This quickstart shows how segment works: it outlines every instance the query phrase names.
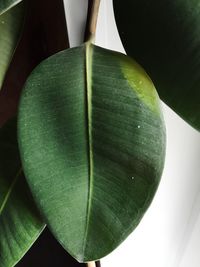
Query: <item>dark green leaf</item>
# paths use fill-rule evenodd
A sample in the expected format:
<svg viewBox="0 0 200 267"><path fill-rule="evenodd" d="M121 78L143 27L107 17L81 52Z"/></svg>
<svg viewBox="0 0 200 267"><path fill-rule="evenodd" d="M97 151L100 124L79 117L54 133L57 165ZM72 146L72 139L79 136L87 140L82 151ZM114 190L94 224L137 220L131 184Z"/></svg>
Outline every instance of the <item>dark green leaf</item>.
<svg viewBox="0 0 200 267"><path fill-rule="evenodd" d="M159 104L159 100L152 83L143 70L133 61L124 55L87 44L83 46L61 52L43 62L34 71L26 84L21 100L19 115L19 139L21 154L26 175L34 196L45 217L47 222L55 236L66 249L77 259L82 262L98 259L106 255L119 245L133 230L138 224L151 202L159 183L163 167L165 147L165 130Z"/></svg>
<svg viewBox="0 0 200 267"><path fill-rule="evenodd" d="M38 237L44 226L36 209L30 194L30 192L24 178L20 161L16 135L16 120L12 120L7 125L0 129L0 203L0 266L5 267L10 267L15 265L22 257Z"/></svg>
<svg viewBox="0 0 200 267"><path fill-rule="evenodd" d="M113 0L117 24L121 38L127 54L136 59L146 70L152 79L161 98L165 102L190 124L200 131L200 4L199 0L156 0L152 1L146 0L128 0L124 2L120 0Z"/></svg>
<svg viewBox="0 0 200 267"><path fill-rule="evenodd" d="M21 3L16 6L1 15L0 16L0 89L1 87L3 82L8 68L10 63L16 47L20 36L24 19L24 17L25 7L23 3Z"/></svg>
<svg viewBox="0 0 200 267"><path fill-rule="evenodd" d="M22 1L23 0L1 0L0 3L0 15L1 15L7 11L12 8L16 5Z"/></svg>

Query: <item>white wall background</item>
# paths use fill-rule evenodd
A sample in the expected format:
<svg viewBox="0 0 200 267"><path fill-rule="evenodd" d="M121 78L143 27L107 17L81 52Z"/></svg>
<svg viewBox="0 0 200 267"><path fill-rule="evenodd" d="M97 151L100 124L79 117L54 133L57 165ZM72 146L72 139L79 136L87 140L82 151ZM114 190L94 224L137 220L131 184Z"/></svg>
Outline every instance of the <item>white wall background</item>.
<svg viewBox="0 0 200 267"><path fill-rule="evenodd" d="M200 267L200 134L189 126L163 103L163 107L167 131L167 150L165 167L161 183L153 202L140 224L137 228L122 245L101 261L102 267L188 267ZM102 0L97 30L96 44L113 50L124 51L118 35L114 19L112 7L112 0ZM79 45L82 41L87 9L87 0L65 0L67 21L71 46Z"/></svg>

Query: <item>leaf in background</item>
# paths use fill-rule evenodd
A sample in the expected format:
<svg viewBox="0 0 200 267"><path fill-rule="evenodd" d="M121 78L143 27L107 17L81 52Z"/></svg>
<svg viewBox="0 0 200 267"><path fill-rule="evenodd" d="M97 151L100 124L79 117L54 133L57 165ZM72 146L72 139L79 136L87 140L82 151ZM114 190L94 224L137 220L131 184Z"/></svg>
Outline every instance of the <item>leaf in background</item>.
<svg viewBox="0 0 200 267"><path fill-rule="evenodd" d="M36 209L32 199L22 171L21 167L16 136L16 120L12 120L0 129L0 203L0 266L5 267L9 267L13 266L21 259L37 238L41 232L44 226Z"/></svg>
<svg viewBox="0 0 200 267"><path fill-rule="evenodd" d="M69 47L68 40L68 35L65 16L63 0L48 0L48 7L46 0L28 0L25 12L25 20L23 28L22 35L7 72L0 94L0 126L16 113L21 90L31 72L41 61L50 56Z"/></svg>
<svg viewBox="0 0 200 267"><path fill-rule="evenodd" d="M152 83L143 70L133 61L124 55L87 44L83 46L61 52L51 57L38 66L33 72L27 82L21 100L19 115L19 141L22 159L28 181L38 205L41 209L49 226L56 237L72 256L81 262L85 262L98 259L108 254L122 242L133 230L138 224L151 202L159 183L163 167L165 148L165 130L159 104L159 100Z"/></svg>
<svg viewBox="0 0 200 267"><path fill-rule="evenodd" d="M19 39L21 32L24 20L24 14L25 8L24 3L20 3L6 12L1 15L0 16L0 88L1 88L8 68L12 58Z"/></svg>
<svg viewBox="0 0 200 267"><path fill-rule="evenodd" d="M5 12L12 8L16 5L22 1L23 0L1 0L0 3L0 15L1 15Z"/></svg>
<svg viewBox="0 0 200 267"><path fill-rule="evenodd" d="M116 20L122 41L127 54L131 56L143 66L152 79L161 98L167 104L196 129L200 130L200 7L199 0L166 0L162 1L158 0L153 1L145 0L127 0L125 3L120 0L113 0Z"/></svg>

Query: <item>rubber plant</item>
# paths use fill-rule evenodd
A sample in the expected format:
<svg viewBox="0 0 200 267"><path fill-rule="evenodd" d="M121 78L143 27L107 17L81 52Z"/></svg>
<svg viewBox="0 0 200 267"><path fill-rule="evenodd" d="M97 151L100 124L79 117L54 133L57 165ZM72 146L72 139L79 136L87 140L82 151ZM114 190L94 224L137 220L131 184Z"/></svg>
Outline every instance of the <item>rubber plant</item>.
<svg viewBox="0 0 200 267"><path fill-rule="evenodd" d="M39 64L28 78L21 96L18 117L18 136L19 146L23 168L33 196L44 219L54 235L68 252L80 262L90 262L102 258L118 246L133 230L138 224L151 202L157 188L163 168L165 149L165 130L158 96L150 79L144 71L136 62L124 55L95 46L93 42L95 34L97 17L100 1L94 0L90 20L88 27L88 38L84 44L78 47L66 50L56 54Z"/></svg>
<svg viewBox="0 0 200 267"><path fill-rule="evenodd" d="M163 16L157 6L161 5L159 1L154 1L154 6L148 1L127 0L125 5L122 1L113 0L116 18L121 37L128 54L134 57L147 69L148 73L133 59L125 55L99 47L95 45L95 34L100 0L94 0L89 3L85 42L78 47L63 50L42 61L32 72L24 84L17 115L17 132L20 157L19 158L15 135L16 120L8 122L1 130L0 140L1 152L0 223L0 265L4 267L14 266L37 238L44 226L46 224L60 244L79 262L84 262L89 267L97 266L95 262L113 251L137 226L151 203L159 184L164 164L166 136L162 112L159 97L150 77L155 81L158 91L162 98L195 127L199 130L199 92L196 87L200 79L198 75L199 63L198 13L200 8L196 1L164 1L168 12ZM29 5L28 1L9 1L3 0L0 8L5 14L21 7L22 11L18 17L16 26L13 30L9 52L0 74L3 81L19 36L20 26L25 4ZM182 71L184 72L184 87L180 78ZM2 44L2 53L7 52L7 46ZM178 64L183 64L183 71L176 69ZM176 27L171 30L171 16ZM184 64L189 59L189 72ZM188 19L184 21L184 27L180 26L183 17ZM164 36L173 31L173 38ZM149 28L156 31L151 37ZM13 229L19 225L18 219L22 228ZM19 212L14 205L21 207ZM24 173L28 186L23 178ZM11 32L5 28L6 34ZM178 19L175 15L180 12ZM14 174L14 180L10 180ZM144 35L148 38L143 40ZM17 184L22 182L23 186ZM133 16L134 11L137 16Z"/></svg>

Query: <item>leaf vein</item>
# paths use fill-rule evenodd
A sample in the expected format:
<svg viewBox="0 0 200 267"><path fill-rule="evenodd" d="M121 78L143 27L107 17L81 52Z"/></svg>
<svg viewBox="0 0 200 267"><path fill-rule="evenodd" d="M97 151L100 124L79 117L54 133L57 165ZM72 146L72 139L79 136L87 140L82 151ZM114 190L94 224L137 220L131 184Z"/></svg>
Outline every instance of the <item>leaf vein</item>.
<svg viewBox="0 0 200 267"><path fill-rule="evenodd" d="M20 168L20 169L17 173L13 180L3 201L0 208L0 215L1 215L9 199L12 192L19 177L22 171L22 168Z"/></svg>

